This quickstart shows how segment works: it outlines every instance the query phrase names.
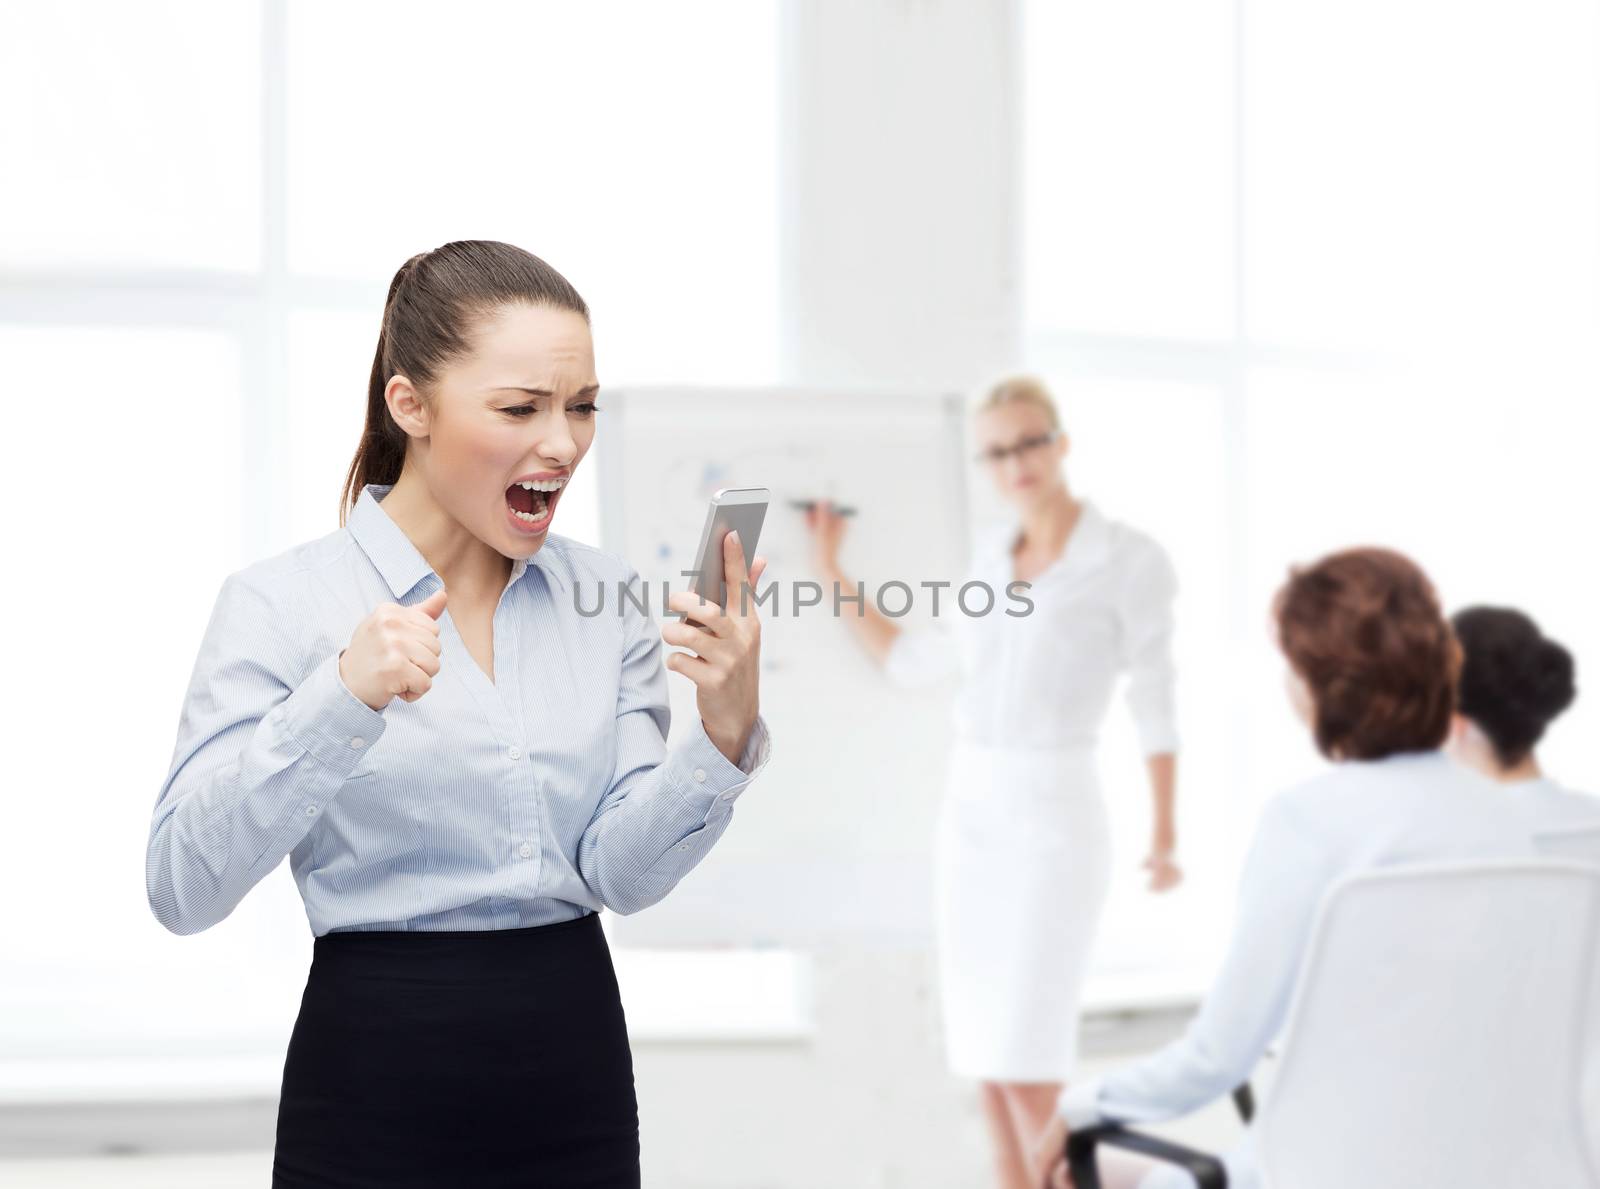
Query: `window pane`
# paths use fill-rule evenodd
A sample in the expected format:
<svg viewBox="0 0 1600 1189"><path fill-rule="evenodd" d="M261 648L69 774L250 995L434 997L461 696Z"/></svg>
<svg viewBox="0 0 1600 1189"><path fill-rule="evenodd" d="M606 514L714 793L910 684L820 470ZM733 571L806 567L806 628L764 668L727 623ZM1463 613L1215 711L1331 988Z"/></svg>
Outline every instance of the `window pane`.
<svg viewBox="0 0 1600 1189"><path fill-rule="evenodd" d="M1232 151L1232 5L1230 0L1134 0L1125 3L1064 5L1048 0L1026 3L1024 116L1026 317L1032 328L1213 339L1233 330Z"/></svg>
<svg viewBox="0 0 1600 1189"><path fill-rule="evenodd" d="M1263 343L1396 349L1421 339L1440 339L1456 348L1480 335L1521 338L1592 333L1600 317L1600 108L1594 91L1600 56L1600 9L1590 0L1534 0L1517 6L1514 20L1501 7L1362 0L1332 5L1316 0L1275 0L1248 8L1245 157L1247 333Z"/></svg>
<svg viewBox="0 0 1600 1189"><path fill-rule="evenodd" d="M1593 374L1532 372L1525 366L1521 374L1487 374L1466 368L1389 376L1336 376L1286 369L1256 369L1250 374L1248 404L1250 451L1246 526L1251 547L1246 597L1262 628L1246 655L1254 671L1249 708L1257 788L1279 788L1317 764L1307 733L1290 713L1283 691L1283 662L1267 633L1268 606L1290 563L1311 561L1333 549L1370 544L1397 548L1418 562L1435 582L1447 611L1480 601L1521 606L1580 658L1600 655L1600 629L1593 614L1593 591L1600 580L1600 559L1589 547L1600 486L1592 461L1593 444L1600 435ZM1593 783L1600 766L1600 698L1582 698L1551 730L1551 742L1573 784Z"/></svg>
<svg viewBox="0 0 1600 1189"><path fill-rule="evenodd" d="M295 312L289 320L289 336L286 447L289 490L282 494L287 513L281 549L335 531L339 526L339 502L345 477L360 441L365 419L366 397L380 321L383 291L375 292L371 313L316 310Z"/></svg>
<svg viewBox="0 0 1600 1189"><path fill-rule="evenodd" d="M294 271L389 279L408 256L458 238L497 238L523 246L562 270L591 304L603 384L688 378L700 382L769 381L776 372L776 37L774 4L734 0L678 5L623 3L457 4L443 21L436 5L366 1L336 5L290 4L290 259Z"/></svg>
<svg viewBox="0 0 1600 1189"><path fill-rule="evenodd" d="M20 744L8 755L7 861L0 865L0 899L9 906L0 958L0 1058L239 1051L254 1046L282 1051L309 948L304 918L285 866L248 897L224 927L186 938L170 935L153 919L144 896L145 847L151 814L172 754L183 696L217 591L226 574L244 565L241 524L251 504L241 480L241 360L233 340L207 331L0 327L0 350L13 392L28 394L8 407L10 436L33 448L12 451L0 473L0 499L15 512L8 526L12 555L31 560L26 578L40 579L16 605L26 609L26 629L11 634L2 709Z"/></svg>
<svg viewBox="0 0 1600 1189"><path fill-rule="evenodd" d="M121 266L251 269L257 266L260 214L259 10L255 3L219 4L187 0L122 5L81 1L0 6L0 174L0 264L10 267Z"/></svg>

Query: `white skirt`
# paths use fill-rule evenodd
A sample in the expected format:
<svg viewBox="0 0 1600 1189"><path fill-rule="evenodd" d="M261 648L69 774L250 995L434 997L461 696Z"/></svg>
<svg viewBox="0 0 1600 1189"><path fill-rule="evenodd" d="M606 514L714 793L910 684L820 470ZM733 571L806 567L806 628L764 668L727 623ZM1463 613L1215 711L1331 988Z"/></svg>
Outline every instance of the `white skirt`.
<svg viewBox="0 0 1600 1189"><path fill-rule="evenodd" d="M986 747L958 741L953 747L936 841L936 928L941 999L948 1063L956 1074L991 1081L1032 1082L1070 1080L1076 1066L1080 996L1109 880L1109 827L1091 750L1030 750Z"/></svg>

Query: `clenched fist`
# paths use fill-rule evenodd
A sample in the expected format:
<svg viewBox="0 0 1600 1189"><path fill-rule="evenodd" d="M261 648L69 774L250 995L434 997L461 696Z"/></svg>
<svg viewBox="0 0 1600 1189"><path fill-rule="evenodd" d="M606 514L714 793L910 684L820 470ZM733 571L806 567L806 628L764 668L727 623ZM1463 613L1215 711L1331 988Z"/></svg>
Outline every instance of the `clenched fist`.
<svg viewBox="0 0 1600 1189"><path fill-rule="evenodd" d="M391 602L382 604L358 625L347 648L340 653L337 670L348 689L373 710L381 712L395 695L413 703L431 688L432 679L439 671L441 649L438 620L446 605L446 591L442 588L412 608Z"/></svg>

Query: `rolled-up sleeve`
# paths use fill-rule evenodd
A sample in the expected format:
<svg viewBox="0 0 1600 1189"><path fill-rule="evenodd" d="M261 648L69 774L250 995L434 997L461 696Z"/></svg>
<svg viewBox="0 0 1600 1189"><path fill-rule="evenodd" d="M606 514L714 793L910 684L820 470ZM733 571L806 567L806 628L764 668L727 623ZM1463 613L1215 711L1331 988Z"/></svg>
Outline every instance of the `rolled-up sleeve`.
<svg viewBox="0 0 1600 1189"><path fill-rule="evenodd" d="M732 762L711 742L698 715L686 736L669 749L667 745L671 714L662 643L654 618L636 607L624 615L624 635L616 716L617 759L611 783L578 843L578 869L586 885L610 909L626 915L658 902L705 856L730 823L734 802L771 759L770 738L765 720L758 714L737 765ZM628 585L639 578L630 566Z"/></svg>
<svg viewBox="0 0 1600 1189"><path fill-rule="evenodd" d="M1177 752L1179 742L1175 702L1175 668L1172 655L1174 628L1174 605L1178 588L1176 572L1164 549L1153 542L1142 542L1136 557L1130 563L1120 586L1118 604L1120 658L1127 674L1125 697L1144 755Z"/></svg>
<svg viewBox="0 0 1600 1189"><path fill-rule="evenodd" d="M294 652L279 630L271 595L236 574L224 581L205 632L183 704L173 758L154 807L147 849L146 876L149 905L160 924L180 935L201 931L225 918L249 890L280 862L318 822L323 806L341 789L352 769L385 732L385 719L349 691L338 674L338 654L323 659L301 680Z"/></svg>

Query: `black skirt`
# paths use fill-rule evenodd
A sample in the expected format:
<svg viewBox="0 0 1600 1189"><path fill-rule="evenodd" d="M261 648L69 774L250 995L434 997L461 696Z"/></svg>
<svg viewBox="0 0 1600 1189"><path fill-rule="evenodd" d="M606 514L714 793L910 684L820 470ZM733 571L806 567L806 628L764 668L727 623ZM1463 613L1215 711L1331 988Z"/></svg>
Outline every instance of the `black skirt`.
<svg viewBox="0 0 1600 1189"><path fill-rule="evenodd" d="M511 930L335 932L319 937L286 1059L278 1114L273 1189L343 1189L468 1186L478 1189L637 1189L640 1184L638 1120L630 1050L616 978L597 913L569 922Z"/></svg>

